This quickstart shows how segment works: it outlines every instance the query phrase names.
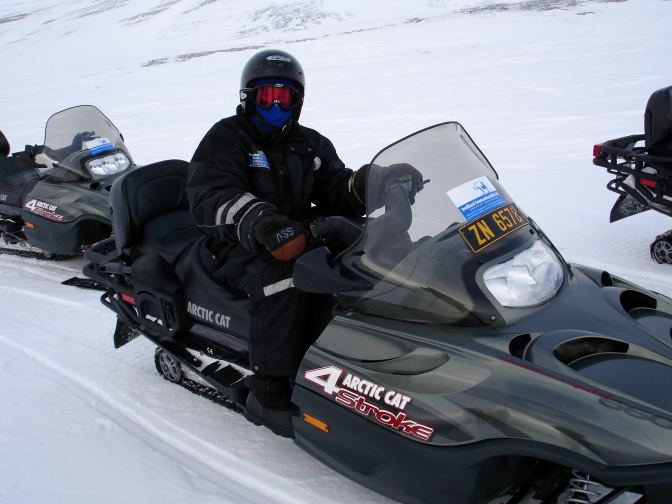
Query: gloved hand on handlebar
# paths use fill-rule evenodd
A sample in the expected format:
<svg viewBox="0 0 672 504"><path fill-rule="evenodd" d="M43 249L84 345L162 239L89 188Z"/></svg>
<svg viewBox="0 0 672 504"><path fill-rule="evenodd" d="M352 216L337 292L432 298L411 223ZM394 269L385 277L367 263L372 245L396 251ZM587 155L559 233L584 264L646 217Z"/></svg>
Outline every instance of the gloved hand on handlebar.
<svg viewBox="0 0 672 504"><path fill-rule="evenodd" d="M376 177L376 183L381 185L381 195L388 191L394 184L401 183L404 187L408 185L407 189L408 191L411 204L414 203L415 194L423 188L423 179L422 175L415 167L408 163L397 163L384 167L376 166L377 172L381 174ZM367 187L371 165L363 165L355 174L353 178L353 188L360 200L364 202L367 192ZM410 177L410 179L404 180L404 177Z"/></svg>
<svg viewBox="0 0 672 504"><path fill-rule="evenodd" d="M292 220L283 215L271 215L260 218L254 226L254 235L257 242L261 245L277 259L283 261L289 261L296 258L304 251L306 244L306 235L304 227L301 223Z"/></svg>
<svg viewBox="0 0 672 504"><path fill-rule="evenodd" d="M415 167L407 163L400 163L398 164L393 164L387 167L388 177L387 176L385 191L389 190L393 184L399 183L407 190L411 205L415 202L415 194L423 188L423 176Z"/></svg>

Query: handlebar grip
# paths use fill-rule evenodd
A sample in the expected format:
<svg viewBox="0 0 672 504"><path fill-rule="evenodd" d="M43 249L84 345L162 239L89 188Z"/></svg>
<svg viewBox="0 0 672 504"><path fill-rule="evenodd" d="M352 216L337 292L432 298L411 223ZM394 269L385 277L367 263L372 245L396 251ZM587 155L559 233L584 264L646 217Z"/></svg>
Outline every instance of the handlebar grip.
<svg viewBox="0 0 672 504"><path fill-rule="evenodd" d="M333 241L346 244L352 243L358 238L362 231L362 227L354 222L342 216L330 216L330 217L315 219L308 227L310 240L314 242Z"/></svg>

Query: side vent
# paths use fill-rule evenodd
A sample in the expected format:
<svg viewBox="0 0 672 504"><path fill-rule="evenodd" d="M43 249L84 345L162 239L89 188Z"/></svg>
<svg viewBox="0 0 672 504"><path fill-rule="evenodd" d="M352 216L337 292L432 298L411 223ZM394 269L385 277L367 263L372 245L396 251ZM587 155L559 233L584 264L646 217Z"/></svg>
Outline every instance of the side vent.
<svg viewBox="0 0 672 504"><path fill-rule="evenodd" d="M622 306L626 312L630 313L634 310L641 308L654 309L657 307L657 303L656 299L641 292L632 290L625 290L620 297L620 301Z"/></svg>
<svg viewBox="0 0 672 504"><path fill-rule="evenodd" d="M585 357L592 355L607 353L627 353L629 348L628 344L624 342L606 338L594 337L586 337L571 340L563 343L554 349L554 354L557 359L566 365L570 365L576 361Z"/></svg>
<svg viewBox="0 0 672 504"><path fill-rule="evenodd" d="M523 358L525 351L530 343L531 343L532 339L530 334L520 334L513 338L509 344L509 352L513 357Z"/></svg>
<svg viewBox="0 0 672 504"><path fill-rule="evenodd" d="M601 282L603 287L613 287L614 283L613 278L609 272L603 271L601 275Z"/></svg>

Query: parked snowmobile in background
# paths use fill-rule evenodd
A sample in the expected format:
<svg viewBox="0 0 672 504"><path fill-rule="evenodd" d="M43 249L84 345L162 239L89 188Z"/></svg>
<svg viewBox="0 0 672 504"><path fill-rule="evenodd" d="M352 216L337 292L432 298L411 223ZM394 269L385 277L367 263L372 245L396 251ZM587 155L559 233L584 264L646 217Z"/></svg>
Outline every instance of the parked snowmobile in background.
<svg viewBox="0 0 672 504"><path fill-rule="evenodd" d="M111 232L109 189L114 179L123 172L134 166L119 130L94 106L78 106L56 113L47 121L44 144L40 146L26 146L25 150L9 156L10 148L4 134L0 140L0 209L0 252L48 258L77 255L88 245L110 236Z"/></svg>
<svg viewBox="0 0 672 504"><path fill-rule="evenodd" d="M363 226L336 216L316 221L309 227L313 246L295 262L295 288L336 297L335 310L318 321L324 329L305 355L294 384L292 401L301 409L293 424L296 443L316 458L369 488L403 502L467 504L668 503L672 490L672 397L664 384L672 383L672 300L602 271L566 263L546 236L506 193L490 163L459 123L443 123L415 133L384 149L374 158L367 182L367 219ZM117 348L142 334L157 345L155 360L158 371L171 382L205 384L244 409L249 374L247 299L227 290L208 273L211 258L190 219L185 192L187 162L171 161L147 166L119 178L111 189L115 235L87 250L84 274L107 288L100 300L119 316L113 342ZM407 162L422 172L424 181L393 177L389 166Z"/></svg>
<svg viewBox="0 0 672 504"><path fill-rule="evenodd" d="M610 213L610 223L652 209L672 217L672 86L655 91L651 96L646 106L644 126L644 134L628 136L607 141L594 147L594 164L605 168L616 177L606 187L619 195ZM672 264L672 229L656 237L650 248L651 257L658 263Z"/></svg>

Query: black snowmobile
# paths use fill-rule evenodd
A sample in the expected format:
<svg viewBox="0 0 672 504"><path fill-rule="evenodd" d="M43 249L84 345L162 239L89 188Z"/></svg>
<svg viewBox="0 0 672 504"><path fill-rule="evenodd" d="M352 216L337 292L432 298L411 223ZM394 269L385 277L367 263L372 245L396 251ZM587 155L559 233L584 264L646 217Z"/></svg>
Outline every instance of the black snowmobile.
<svg viewBox="0 0 672 504"><path fill-rule="evenodd" d="M499 183L498 175L460 124L451 122L424 129L387 147L374 158L367 183L367 217L363 227L338 216L315 221L310 227L313 246L295 262L294 286L308 292L334 295L337 304L332 314L321 321L325 329L307 352L294 382L292 401L301 409L294 421L295 443L318 459L369 488L403 502L467 504L484 503L670 503L672 481L672 300L599 270L567 264L538 226L519 208ZM243 409L249 380L247 299L228 292L207 273L210 259L190 218L184 191L188 163L172 161L147 166L117 179L111 191L115 235L87 250L85 274L107 288L100 300L119 316L113 342L117 348L141 334L157 345L155 360L158 371L171 382L204 384ZM424 182L390 176L389 166L407 162L422 171Z"/></svg>
<svg viewBox="0 0 672 504"><path fill-rule="evenodd" d="M646 104L644 127L645 134L632 135L607 141L600 145L594 145L594 164L605 168L616 177L607 184L608 189L619 194L610 214L610 223L652 209L672 217L672 86L655 91ZM656 237L650 248L651 257L658 263L672 264L672 229Z"/></svg>
<svg viewBox="0 0 672 504"><path fill-rule="evenodd" d="M0 225L0 252L47 258L56 258L81 254L83 249L93 243L111 236L111 219L109 203L109 188L118 175L134 166L121 134L108 118L94 106L78 106L61 111L50 117L46 125L44 144L39 146L26 146L25 150L9 156L10 148L4 134L0 138Z"/></svg>

